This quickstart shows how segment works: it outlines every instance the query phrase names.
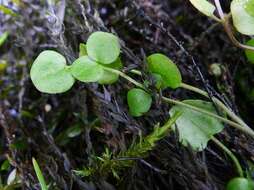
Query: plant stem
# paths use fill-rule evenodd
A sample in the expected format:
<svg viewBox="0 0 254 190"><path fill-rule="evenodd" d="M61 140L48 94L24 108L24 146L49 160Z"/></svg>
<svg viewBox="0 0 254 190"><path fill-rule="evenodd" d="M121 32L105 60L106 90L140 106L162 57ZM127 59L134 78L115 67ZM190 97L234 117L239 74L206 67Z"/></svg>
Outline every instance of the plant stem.
<svg viewBox="0 0 254 190"><path fill-rule="evenodd" d="M220 2L220 0L214 0L217 10L221 19L219 20L222 22L220 22L223 26L228 36L231 41L235 46L240 48L249 50L254 51L254 47L243 44L236 39L233 33L231 25L229 20L230 16L229 16L230 14L225 16L225 15L222 9Z"/></svg>
<svg viewBox="0 0 254 190"><path fill-rule="evenodd" d="M223 111L225 111L230 118L241 125L241 128L244 129L245 133L246 133L254 137L254 131L240 118L231 110L227 107L218 99L214 97L212 97L212 99L216 105L220 107ZM181 85L182 88L195 92L208 98L210 98L209 97L208 93L200 89L190 85L183 83Z"/></svg>
<svg viewBox="0 0 254 190"><path fill-rule="evenodd" d="M117 74L124 78L138 87L142 88L142 89L146 90L146 87L142 84L133 79L124 73L120 71L106 67L103 67L104 70Z"/></svg>
<svg viewBox="0 0 254 190"><path fill-rule="evenodd" d="M249 134L249 131L248 131L243 127L241 125L227 119L220 116L217 116L219 115L213 113L200 108L187 104L177 100L171 99L166 97L162 97L162 100L171 104L173 104L183 106L185 107L201 113L208 115L221 121L227 124L250 135L254 138L254 134Z"/></svg>
<svg viewBox="0 0 254 190"><path fill-rule="evenodd" d="M217 139L214 137L211 138L213 142L217 145L223 150L224 150L224 152L228 154L228 155L232 160L234 163L237 170L237 173L238 171L240 177L244 177L243 171L241 166L238 160L232 152L222 143Z"/></svg>
<svg viewBox="0 0 254 190"><path fill-rule="evenodd" d="M239 124L222 117L218 115L208 111L182 102L177 100L172 99L162 96L162 100L166 102L171 104L183 106L199 112L210 116L219 120L237 129L242 131L251 136L254 138L254 133L252 130L248 130L248 128L246 128ZM147 90L145 86L142 84L133 79L124 73L120 71L110 68L104 67L104 69L108 71L119 75L135 85L145 90ZM159 94L156 95L159 96ZM199 90L202 92L200 89Z"/></svg>

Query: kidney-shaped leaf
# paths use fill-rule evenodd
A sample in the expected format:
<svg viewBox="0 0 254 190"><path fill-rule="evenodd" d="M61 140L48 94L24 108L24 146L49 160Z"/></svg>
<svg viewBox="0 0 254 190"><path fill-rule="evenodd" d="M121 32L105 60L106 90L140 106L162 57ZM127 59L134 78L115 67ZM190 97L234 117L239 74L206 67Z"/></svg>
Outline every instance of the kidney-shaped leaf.
<svg viewBox="0 0 254 190"><path fill-rule="evenodd" d="M96 61L103 64L109 64L115 62L118 57L120 53L120 46L118 37L110 33L98 31L99 32L95 32L89 36L86 46L87 46L87 50L88 56L95 60Z"/></svg>
<svg viewBox="0 0 254 190"><path fill-rule="evenodd" d="M134 88L129 91L128 92L127 96L127 100L129 108L130 114L135 117L137 117L141 116L145 113L148 112L151 106L152 100L151 95L146 92L145 91L141 89Z"/></svg>
<svg viewBox="0 0 254 190"><path fill-rule="evenodd" d="M31 68L30 74L32 82L39 91L46 93L54 94L58 93L62 93L70 89L73 85L75 81L71 74L70 75L69 69L66 64L66 60L65 59L62 55L57 52L50 50L46 50L39 54L39 55L35 60Z"/></svg>
<svg viewBox="0 0 254 190"><path fill-rule="evenodd" d="M245 50L245 52L247 59L250 63L254 64L254 51L249 50ZM254 39L249 40L246 44L246 45L253 46L254 48Z"/></svg>
<svg viewBox="0 0 254 190"><path fill-rule="evenodd" d="M194 7L200 11L202 13L209 17L213 16L215 9L216 9L214 5L208 1L206 0L190 0L190 1Z"/></svg>
<svg viewBox="0 0 254 190"><path fill-rule="evenodd" d="M148 65L148 69L151 73L161 75L162 81L163 79L163 83L166 87L170 87L174 89L179 87L181 85L182 77L181 79L181 74L177 66L166 56L162 54L158 53L150 55L147 59Z"/></svg>
<svg viewBox="0 0 254 190"><path fill-rule="evenodd" d="M103 75L103 67L99 64L92 60L87 56L83 56L75 60L71 66L71 74L78 80L84 82L97 82Z"/></svg>
<svg viewBox="0 0 254 190"><path fill-rule="evenodd" d="M254 184L252 180L251 179L247 179L242 177L236 177L238 178L233 178L232 181L231 179L227 185L226 190L253 190L254 188Z"/></svg>
<svg viewBox="0 0 254 190"><path fill-rule="evenodd" d="M231 11L234 25L239 32L246 35L254 35L254 16L251 14L249 14L251 5L249 5L247 4L249 0L233 0L231 3ZM248 9L246 8L249 7Z"/></svg>
<svg viewBox="0 0 254 190"><path fill-rule="evenodd" d="M114 73L104 70L103 76L101 78L98 82L100 84L112 84L116 82L118 80L119 76L118 74ZM106 67L118 70L122 68L123 66L120 58L116 58L118 59L114 62L110 64L102 65L105 67Z"/></svg>
<svg viewBox="0 0 254 190"><path fill-rule="evenodd" d="M189 145L196 151L201 151L206 148L208 142L212 137L213 135L218 133L222 131L224 127L222 123L218 120L212 117L207 115L182 106L176 105L177 106L173 106L169 113L172 117L175 113L181 112L179 113L182 113L176 122L176 126L173 127L174 131L177 129L179 133L179 141L185 146L189 146ZM203 109L210 112L216 113L216 112L212 104L212 103L200 100L185 100L184 103Z"/></svg>

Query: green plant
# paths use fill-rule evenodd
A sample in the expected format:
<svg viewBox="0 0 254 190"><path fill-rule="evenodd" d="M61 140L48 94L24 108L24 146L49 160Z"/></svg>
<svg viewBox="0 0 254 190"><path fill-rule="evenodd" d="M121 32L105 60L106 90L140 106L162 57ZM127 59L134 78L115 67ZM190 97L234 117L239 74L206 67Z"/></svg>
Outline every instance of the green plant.
<svg viewBox="0 0 254 190"><path fill-rule="evenodd" d="M32 161L35 172L39 182L42 190L48 190L48 188L45 181L44 177L40 168L35 158L32 158Z"/></svg>
<svg viewBox="0 0 254 190"><path fill-rule="evenodd" d="M8 32L4 32L0 37L0 48L2 46L7 39L9 34Z"/></svg>
<svg viewBox="0 0 254 190"><path fill-rule="evenodd" d="M237 177L238 178L233 178L232 181L231 179L227 185L226 189L229 190L252 190L254 189L254 185L253 181L249 180L249 179Z"/></svg>
<svg viewBox="0 0 254 190"><path fill-rule="evenodd" d="M206 0L190 0L190 1L194 7L198 9L200 12L213 19L222 24L228 36L234 45L238 46L237 47L254 51L254 47L240 43L235 37L233 33L231 24L230 23L230 19L232 15L233 24L237 31L245 35L250 35L248 36L254 35L254 13L253 15L254 9L254 0L234 0L231 2L231 6L230 8L231 12L226 14L224 13L220 3L220 0L214 0L214 4ZM218 17L214 14L216 9L217 11L220 17Z"/></svg>
<svg viewBox="0 0 254 190"><path fill-rule="evenodd" d="M247 58L247 59L250 63L254 64L254 52L249 50L245 50L245 54ZM253 46L254 48L254 39L252 39L248 41L247 42L246 44L250 46Z"/></svg>
<svg viewBox="0 0 254 190"><path fill-rule="evenodd" d="M153 132L151 133L143 139L141 137L140 141L133 143L127 150L119 152L119 153L115 155L111 154L107 148L101 157L95 156L94 155L92 165L81 170L73 171L77 174L83 177L94 177L101 176L106 177L111 174L119 180L119 173L123 171L126 168L133 166L135 161L146 157L151 150L155 147L157 142L162 139L168 134L171 129L171 127L182 113L177 113L170 118L163 126L159 126L159 124L155 126Z"/></svg>
<svg viewBox="0 0 254 190"><path fill-rule="evenodd" d="M119 76L134 84L136 87L128 91L127 98L130 114L135 117L139 117L149 111L152 103L152 95L150 86L154 84L144 84L139 82L128 75L120 71L122 64L119 57L120 51L120 44L117 37L112 34L104 32L95 32L88 38L86 46L82 45L80 52L81 57L76 60L69 66L66 65L65 58L57 52L46 50L39 55L33 64L31 70L31 75L32 81L38 90L49 93L59 93L64 92L70 89L76 79L82 82L97 82L101 84L111 84L117 81ZM219 113L216 112L212 103L201 100L187 100L181 101L166 97L162 95L164 89L168 87L172 89L182 88L199 94L206 98L210 98L208 94L203 90L182 82L181 73L175 64L166 55L156 53L147 57L148 70L151 76L155 77L157 91L153 93L156 98L160 98L163 102L175 105L170 109L170 114L173 118L176 113L181 112L182 114L176 121L177 126L180 136L179 141L185 146L189 145L196 151L200 151L206 148L208 141L212 141L220 147L232 160L238 172L240 177L243 177L243 171L237 159L230 150L213 136L222 131L224 127L223 123L227 124L249 135L254 139L254 132L248 125L229 108L222 103L218 98L211 97L212 101L218 108ZM96 157L96 162L95 166L87 168L83 171L85 175L91 175L96 171L103 172L105 168L109 167L111 172L117 177L117 167L121 168L123 164L116 161L108 151L101 157ZM147 136L145 142L140 146L131 147L129 150L141 151L145 144L150 140ZM120 155L124 157L133 156L139 156L132 154L128 149L126 154L120 153L116 158ZM130 72L141 76L143 74L136 69ZM81 49L87 47L87 51ZM176 131L176 127L173 127L174 131ZM148 146L151 147L151 141Z"/></svg>

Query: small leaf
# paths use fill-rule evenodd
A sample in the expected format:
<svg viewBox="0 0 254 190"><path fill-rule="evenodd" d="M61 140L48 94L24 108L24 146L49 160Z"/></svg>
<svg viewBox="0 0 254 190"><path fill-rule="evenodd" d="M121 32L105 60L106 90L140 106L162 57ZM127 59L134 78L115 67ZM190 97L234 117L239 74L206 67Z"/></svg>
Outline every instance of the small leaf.
<svg viewBox="0 0 254 190"><path fill-rule="evenodd" d="M185 146L189 145L196 151L201 151L206 148L208 141L216 134L222 131L224 127L222 123L218 120L212 117L183 106L176 105L172 107L169 113L172 117L176 113L181 112L181 116L177 119L176 124L173 128L175 132L177 125L177 129L179 133L179 141ZM182 103L188 104L207 111L211 112L216 113L212 103L200 100L186 100Z"/></svg>
<svg viewBox="0 0 254 190"><path fill-rule="evenodd" d="M134 88L129 91L127 95L127 100L129 108L130 114L135 117L137 117L141 116L145 113L149 111L150 107L151 107L152 101L151 95L144 91L145 90Z"/></svg>
<svg viewBox="0 0 254 190"><path fill-rule="evenodd" d="M119 76L120 75L104 70L103 76L101 78L98 82L100 84L112 84L116 82L118 80ZM121 61L120 58L117 58L117 60L111 64L104 65L102 66L118 70L122 68L123 66Z"/></svg>
<svg viewBox="0 0 254 190"><path fill-rule="evenodd" d="M18 15L9 8L2 5L0 5L0 11L7 15L13 16L14 17Z"/></svg>
<svg viewBox="0 0 254 190"><path fill-rule="evenodd" d="M118 37L110 33L104 32L102 32L98 31L100 32L95 32L92 34L90 36L87 41L87 50L89 57L90 57L96 61L103 64L109 64L115 62L118 57L120 53L120 46Z"/></svg>
<svg viewBox="0 0 254 190"><path fill-rule="evenodd" d="M250 11L247 12L245 8L248 7L247 4L249 0L233 0L231 3L231 11L234 25L238 31L239 32L246 35L254 35L254 17L250 14L249 13Z"/></svg>
<svg viewBox="0 0 254 190"><path fill-rule="evenodd" d="M71 66L71 73L74 77L80 81L85 82L97 82L103 75L103 67L94 61L92 60L87 56L83 56L74 61L72 65Z"/></svg>
<svg viewBox="0 0 254 190"><path fill-rule="evenodd" d="M39 182L42 190L48 190L48 188L45 181L44 177L40 168L36 160L34 159L36 158L32 158L32 161L35 172Z"/></svg>
<svg viewBox="0 0 254 190"><path fill-rule="evenodd" d="M170 87L174 89L179 87L181 85L182 77L181 79L181 74L179 70L175 64L166 56L162 54L156 53L158 54L154 54L150 55L147 59L148 65L148 70L152 73L154 74L161 75L162 80L163 78L163 83L166 87Z"/></svg>
<svg viewBox="0 0 254 190"><path fill-rule="evenodd" d="M69 128L66 132L66 133L69 138L73 138L80 135L81 134L83 130L80 125L76 125L76 126Z"/></svg>
<svg viewBox="0 0 254 190"><path fill-rule="evenodd" d="M60 54L54 51L50 50L46 50L39 54L39 55L34 62L31 69L30 74L32 82L39 91L52 94L61 93L62 93L70 89L73 85L75 81L69 71L69 68L67 67L65 58Z"/></svg>
<svg viewBox="0 0 254 190"><path fill-rule="evenodd" d="M249 50L245 50L245 54L247 58L247 59L250 63L254 64L254 51ZM252 39L250 40L245 44L253 47L254 47L254 39Z"/></svg>
<svg viewBox="0 0 254 190"><path fill-rule="evenodd" d="M2 46L7 39L9 34L8 32L4 32L0 37L0 48Z"/></svg>
<svg viewBox="0 0 254 190"><path fill-rule="evenodd" d="M254 17L254 0L248 0L248 2L246 2L246 4L245 9L247 13Z"/></svg>
<svg viewBox="0 0 254 190"><path fill-rule="evenodd" d="M82 43L80 43L79 48L79 57L86 56L87 56L87 51L86 44Z"/></svg>
<svg viewBox="0 0 254 190"><path fill-rule="evenodd" d="M10 185L14 183L17 176L17 169L16 168L12 170L9 174L7 180L7 185Z"/></svg>
<svg viewBox="0 0 254 190"><path fill-rule="evenodd" d="M212 17L214 14L215 9L216 9L214 5L208 1L206 0L190 0L190 1L194 7L200 11L202 13L209 17Z"/></svg>
<svg viewBox="0 0 254 190"><path fill-rule="evenodd" d="M2 162L1 169L0 170L3 171L8 171L10 167L10 163L9 160L6 159L3 163Z"/></svg>
<svg viewBox="0 0 254 190"><path fill-rule="evenodd" d="M226 190L253 190L254 188L254 184L252 180L241 177L239 177L231 179L227 185Z"/></svg>

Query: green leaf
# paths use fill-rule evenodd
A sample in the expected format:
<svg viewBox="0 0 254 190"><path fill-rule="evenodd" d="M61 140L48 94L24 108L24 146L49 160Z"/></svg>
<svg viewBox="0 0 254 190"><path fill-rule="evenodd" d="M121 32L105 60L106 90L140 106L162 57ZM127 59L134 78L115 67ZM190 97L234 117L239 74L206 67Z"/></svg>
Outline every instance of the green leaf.
<svg viewBox="0 0 254 190"><path fill-rule="evenodd" d="M45 181L44 177L40 168L36 160L34 159L36 158L32 158L32 161L35 172L39 182L42 190L48 190L48 188Z"/></svg>
<svg viewBox="0 0 254 190"><path fill-rule="evenodd" d="M252 190L254 189L254 185L253 181L242 177L239 177L231 179L227 185L226 190Z"/></svg>
<svg viewBox="0 0 254 190"><path fill-rule="evenodd" d="M2 5L0 5L0 11L7 15L13 16L14 17L18 15L10 9Z"/></svg>
<svg viewBox="0 0 254 190"><path fill-rule="evenodd" d="M0 37L0 48L2 46L7 39L9 34L8 32L4 32Z"/></svg>
<svg viewBox="0 0 254 190"><path fill-rule="evenodd" d="M79 48L79 57L86 56L88 55L87 52L86 44L82 43L80 43Z"/></svg>
<svg viewBox="0 0 254 190"><path fill-rule="evenodd" d="M254 0L248 0L248 2L246 4L245 9L248 14L254 17Z"/></svg>
<svg viewBox="0 0 254 190"><path fill-rule="evenodd" d="M245 54L247 58L247 59L250 63L254 64L254 51L249 50L245 50ZM249 40L246 44L246 45L253 46L254 48L254 39Z"/></svg>
<svg viewBox="0 0 254 190"><path fill-rule="evenodd" d="M130 114L135 117L137 117L141 116L145 113L149 111L150 107L151 107L152 101L151 95L146 92L145 91L141 89L134 88L129 91L128 92L127 96L127 100L129 108Z"/></svg>
<svg viewBox="0 0 254 190"><path fill-rule="evenodd" d="M99 64L92 60L87 56L83 56L75 60L71 66L71 73L74 77L80 81L85 82L97 82L103 76L104 70L103 72L103 67Z"/></svg>
<svg viewBox="0 0 254 190"><path fill-rule="evenodd" d="M206 148L208 142L213 136L213 135L218 133L222 131L224 127L222 123L218 120L212 117L207 115L182 106L176 105L171 108L170 112L169 112L171 116L181 111L182 115L177 119L176 124L173 129L176 131L176 125L179 135L179 141L185 146L190 146L196 151L201 151ZM182 103L188 104L213 113L217 113L212 104L213 103L200 100L186 100Z"/></svg>
<svg viewBox="0 0 254 190"><path fill-rule="evenodd" d="M115 62L118 57L120 53L120 46L118 37L110 33L104 32L102 32L98 31L100 32L95 32L92 34L90 36L87 41L87 52L89 56L90 57L96 61L103 64L109 64Z"/></svg>
<svg viewBox="0 0 254 190"><path fill-rule="evenodd" d="M190 1L194 7L200 11L202 13L209 17L212 17L214 14L215 9L216 9L214 5L208 1L206 0L190 0Z"/></svg>
<svg viewBox="0 0 254 190"><path fill-rule="evenodd" d="M234 25L238 31L239 32L246 35L254 35L254 17L248 13L251 11L249 11L247 12L245 8L250 6L251 5L247 6L249 4L247 4L249 0L233 0L231 3L231 11ZM248 9L250 9L249 7Z"/></svg>
<svg viewBox="0 0 254 190"><path fill-rule="evenodd" d="M182 81L181 74L179 70L175 64L166 56L162 54L157 53L150 55L147 59L148 65L148 69L151 73L159 75L161 75L162 80L163 78L163 83L166 87L170 87L174 89L179 87L180 86Z"/></svg>
<svg viewBox="0 0 254 190"><path fill-rule="evenodd" d="M103 76L101 78L98 82L100 84L112 84L116 82L118 80L119 76L118 74L114 73L104 70ZM102 66L118 70L122 68L123 66L121 61L120 58L117 58L117 60L111 64L104 65Z"/></svg>
<svg viewBox="0 0 254 190"><path fill-rule="evenodd" d="M40 91L46 93L54 94L58 93L62 93L70 89L73 85L75 81L70 72L65 59L62 55L54 51L50 50L46 50L39 54L39 55L34 62L31 69L30 73L31 79L36 88Z"/></svg>
<svg viewBox="0 0 254 190"><path fill-rule="evenodd" d="M10 163L9 160L6 159L3 163L2 162L1 169L0 170L3 171L8 171L10 167Z"/></svg>

